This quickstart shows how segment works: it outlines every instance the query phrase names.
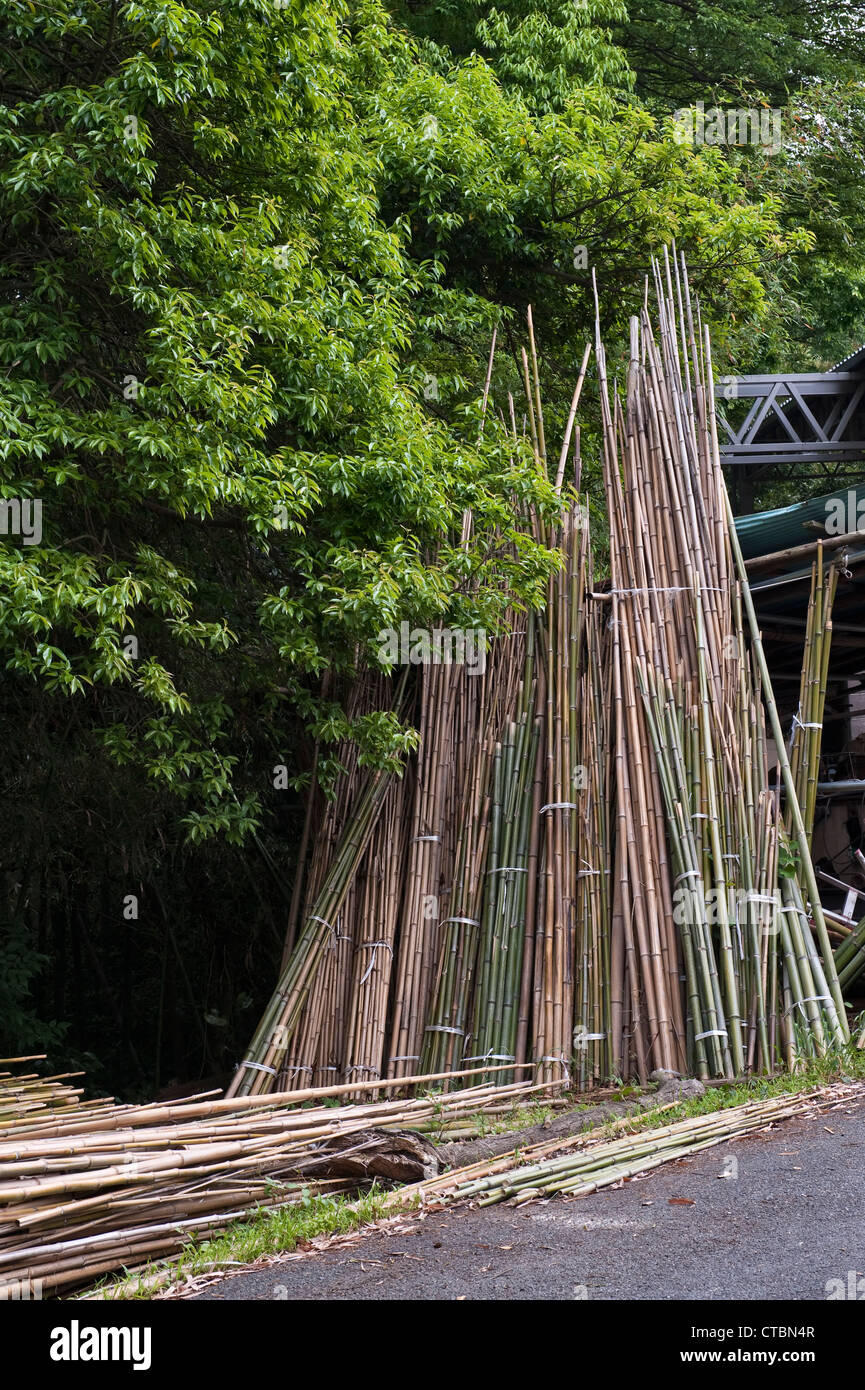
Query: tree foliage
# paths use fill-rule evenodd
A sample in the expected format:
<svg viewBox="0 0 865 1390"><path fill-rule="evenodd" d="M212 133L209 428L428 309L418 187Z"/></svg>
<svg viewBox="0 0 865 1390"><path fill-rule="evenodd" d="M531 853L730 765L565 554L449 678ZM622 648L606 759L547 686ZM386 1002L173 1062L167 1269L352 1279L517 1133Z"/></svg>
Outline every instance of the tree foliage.
<svg viewBox="0 0 865 1390"><path fill-rule="evenodd" d="M537 603L553 560L519 521L528 502L550 515L557 502L527 453L501 430L494 405L518 387L524 309L534 305L553 436L595 313L588 267L596 266L603 327L610 342L623 341L650 257L673 239L687 254L708 321L753 332L773 314L787 263L799 265L815 234L787 213L793 177L773 181L723 150L687 148L674 136L670 100L646 88L634 59L640 33L663 22L664 5L635 16L618 0L402 5L350 0L4 0L0 9L0 498L42 504L40 540L0 533L0 732L19 752L6 771L1 903L11 924L17 999L45 958L41 1016L76 1019L71 1043L85 1047L90 1016L131 1055L137 1030L158 1015L156 1051L218 1067L255 989L267 989L280 946L300 803L316 741L323 784L335 773L335 743L353 736L365 763L394 768L411 752L414 731L390 709L351 719L342 698L360 664L375 664L379 630L402 622L497 626L508 606ZM503 346L483 427L479 402L492 329ZM143 903L135 938L120 924L127 895ZM216 1047L201 1021L206 1012L229 1029ZM289 791L274 789L274 765L286 768ZM471 508L472 539L460 544L462 515Z"/></svg>

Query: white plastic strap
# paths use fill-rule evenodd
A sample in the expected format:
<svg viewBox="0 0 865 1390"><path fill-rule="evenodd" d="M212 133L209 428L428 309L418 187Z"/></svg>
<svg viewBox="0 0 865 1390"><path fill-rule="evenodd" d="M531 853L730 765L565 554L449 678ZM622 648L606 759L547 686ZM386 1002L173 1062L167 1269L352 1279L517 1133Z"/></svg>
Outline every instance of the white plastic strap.
<svg viewBox="0 0 865 1390"><path fill-rule="evenodd" d="M562 1066L564 1074L564 1080L566 1085L570 1086L570 1073L568 1063L563 1055L546 1055L537 1060L536 1066L545 1063L556 1063Z"/></svg>
<svg viewBox="0 0 865 1390"><path fill-rule="evenodd" d="M377 950L382 947L388 950L393 958L393 950L391 944L386 941L376 941L370 942L358 943L357 949L371 949L373 953L368 967L358 984L363 984L372 972L375 965Z"/></svg>
<svg viewBox="0 0 865 1390"><path fill-rule="evenodd" d="M813 996L808 996L800 1000L793 1001L793 1007L802 1007L808 1002L820 1002L824 1001L832 1003L831 996L824 994Z"/></svg>
<svg viewBox="0 0 865 1390"><path fill-rule="evenodd" d="M539 814L543 815L547 812L559 809L579 809L579 803L560 802L556 803L550 803L545 805L540 808Z"/></svg>
<svg viewBox="0 0 865 1390"><path fill-rule="evenodd" d="M465 917L452 917L444 920L439 924L442 926L451 923L468 924L466 925L480 926L481 924L480 919L472 919Z"/></svg>
<svg viewBox="0 0 865 1390"><path fill-rule="evenodd" d="M823 726L822 722L806 722L801 720L798 714L794 714L792 724L792 730L794 733L796 727L804 729L817 729L822 730Z"/></svg>
<svg viewBox="0 0 865 1390"><path fill-rule="evenodd" d="M620 596L627 595L655 593L681 593L685 592L694 593L698 591L688 586L676 586L672 587L650 586L651 587L618 589L614 588L607 591L612 594ZM712 592L726 592L723 588L716 586L700 586L699 593Z"/></svg>
<svg viewBox="0 0 865 1390"><path fill-rule="evenodd" d="M250 1061L244 1061L240 1065L248 1069L252 1069L267 1073L274 1076L278 1076L278 1070L270 1066Z"/></svg>
<svg viewBox="0 0 865 1390"><path fill-rule="evenodd" d="M708 1030L699 1034L695 1035L694 1041L699 1041L713 1036L724 1037L729 1037L727 1029L717 1029L715 1030Z"/></svg>
<svg viewBox="0 0 865 1390"><path fill-rule="evenodd" d="M466 1031L456 1027L441 1025L430 1025L425 1028L425 1032L436 1032L456 1035L464 1037Z"/></svg>

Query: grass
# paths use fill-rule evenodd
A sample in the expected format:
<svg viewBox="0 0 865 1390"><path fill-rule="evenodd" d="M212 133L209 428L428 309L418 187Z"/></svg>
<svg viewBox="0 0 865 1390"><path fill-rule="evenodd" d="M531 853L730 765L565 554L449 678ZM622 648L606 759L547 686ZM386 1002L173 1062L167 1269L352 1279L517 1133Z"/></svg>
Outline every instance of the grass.
<svg viewBox="0 0 865 1390"><path fill-rule="evenodd" d="M94 1296L123 1299L150 1299L159 1288L231 1264L249 1264L262 1255L290 1251L316 1236L347 1233L395 1212L392 1206L386 1209L386 1192L374 1190L359 1197L308 1195L299 1203L257 1211L248 1221L235 1223L219 1236L187 1248L177 1259L158 1262L135 1274L106 1280L93 1291ZM702 1096L685 1099L662 1114L664 1124L782 1095L791 1095L842 1081L865 1080L865 1053L853 1044L824 1058L812 1061L795 1074L783 1073L773 1077L755 1077L708 1087ZM515 1108L489 1125L488 1133L501 1133L541 1124L551 1115L563 1113L540 1104ZM630 1116L635 1131L656 1126L660 1117L651 1109ZM611 1123L600 1131L619 1135ZM592 1108L590 1102L574 1106L575 1110Z"/></svg>
<svg viewBox="0 0 865 1390"><path fill-rule="evenodd" d="M822 1059L811 1060L796 1073L780 1073L774 1076L755 1076L707 1087L703 1095L684 1099L673 1108L665 1109L662 1121L666 1124L781 1095L793 1095L821 1086L865 1079L865 1051L860 1051L852 1041L846 1048L834 1051ZM658 1122L658 1114L651 1109L631 1117L634 1130L650 1128ZM611 1135L617 1131L608 1125Z"/></svg>
<svg viewBox="0 0 865 1390"><path fill-rule="evenodd" d="M309 1195L300 1202L256 1211L249 1220L233 1223L220 1235L186 1248L179 1257L153 1263L135 1273L108 1278L94 1287L91 1296L118 1299L149 1299L168 1283L177 1283L220 1266L251 1263L263 1255L288 1252L316 1236L344 1234L377 1220L384 1214L384 1191L374 1189L359 1197Z"/></svg>

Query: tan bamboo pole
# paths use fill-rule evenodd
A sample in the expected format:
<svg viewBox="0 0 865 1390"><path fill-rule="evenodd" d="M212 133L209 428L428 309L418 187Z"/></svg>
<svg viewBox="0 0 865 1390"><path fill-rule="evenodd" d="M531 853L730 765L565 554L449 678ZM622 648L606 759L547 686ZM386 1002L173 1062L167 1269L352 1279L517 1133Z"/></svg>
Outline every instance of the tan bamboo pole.
<svg viewBox="0 0 865 1390"><path fill-rule="evenodd" d="M725 491L728 532L750 630L751 643L761 680L764 701L775 743L789 810L792 818L793 833L798 849L827 976L827 981L838 1012L839 1021L846 1041L850 1039L843 998L832 960L832 954L809 847L807 834L793 781L755 609L728 495ZM714 407L711 344L706 330L707 383L710 397L710 417L712 421L712 445L716 452L718 447Z"/></svg>

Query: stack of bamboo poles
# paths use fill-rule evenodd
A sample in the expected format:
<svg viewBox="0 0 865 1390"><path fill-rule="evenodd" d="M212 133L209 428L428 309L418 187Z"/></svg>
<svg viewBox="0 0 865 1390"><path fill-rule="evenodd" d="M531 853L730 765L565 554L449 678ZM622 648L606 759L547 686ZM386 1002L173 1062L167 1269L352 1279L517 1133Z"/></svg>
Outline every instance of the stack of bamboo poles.
<svg viewBox="0 0 865 1390"><path fill-rule="evenodd" d="M581 758L574 779L574 794L580 808L576 833L579 857L576 875L576 935L574 959L575 990L573 1043L576 1081L580 1090L601 1085L614 1073L612 1039L621 1036L624 1026L621 983L625 967L621 952L623 932L610 924L610 861L604 847L610 843L609 815L610 761L609 717L612 706L610 648L604 638L602 606L593 603L587 612L585 632L586 658L580 681L578 744ZM619 956L611 958L612 939L618 943Z"/></svg>
<svg viewBox="0 0 865 1390"><path fill-rule="evenodd" d="M541 614L509 613L506 632L491 643L482 672L467 671L465 664L429 662L413 673L420 746L410 785L393 778L377 807L377 822L351 860L351 883L340 870L338 920L328 888L361 799L360 779L346 776L313 844L305 913L307 922L229 1094L251 1094L334 1079L402 1078L415 1070L459 1069L463 1064L535 1062L542 1081L569 1079L573 1049L577 895L584 915L580 949L603 968L607 939L606 742L598 722L581 717L579 695L585 684L601 723L605 720L603 673L588 670L583 639L592 584L587 508L571 494L554 529L529 512L524 524L562 558L549 583L547 609ZM599 973L580 1004L581 1074L588 1085L607 1077L608 990ZM527 418L536 468L545 468L546 446L536 347L530 321L530 352L525 357ZM560 454L555 484L561 491L589 355L586 350ZM602 626L593 619L592 650L602 661ZM514 451L521 447L512 401L510 438Z"/></svg>
<svg viewBox="0 0 865 1390"><path fill-rule="evenodd" d="M688 1066L702 1076L730 1077L750 1069L771 1070L845 1041L848 1036L789 764L788 806L802 863L786 852L778 802L769 792L764 705L778 724L743 566L732 584L734 536L714 432L708 338L696 328L686 277L667 260L655 269L658 310L657 338L646 310L633 324L626 401L608 391L602 343L597 346L604 426L605 477L611 528L611 586L619 853L615 883L614 930L622 929L638 1068ZM825 968L816 952L805 908L806 895L823 934ZM751 650L746 648L743 611L750 621ZM679 985L680 960L685 973L684 997Z"/></svg>
<svg viewBox="0 0 865 1390"><path fill-rule="evenodd" d="M832 631L831 613L838 581L838 568L834 561L824 568L822 541L817 544L817 558L812 566L812 580L806 624L806 631L798 710L791 731L789 756L791 771L804 823L809 846L812 840L815 813ZM787 825L791 829L791 819L788 814Z"/></svg>
<svg viewBox="0 0 865 1390"><path fill-rule="evenodd" d="M526 761L533 736L528 701L533 687L531 641L525 628L513 627L509 635L494 645L484 674L465 681L465 694L474 698L467 727L477 732L468 739L470 754L463 771L454 827L455 835L443 899L447 913L440 922L436 971L424 1037L422 1060L425 1070L482 1060L516 1062L513 1041L506 1049L500 1037L503 1013L515 1014L513 971L521 971L526 914L519 897L526 892L526 865L508 861L518 858L517 839L525 837ZM510 991L508 1006L496 994L497 983L504 965ZM509 942L514 946L510 961L505 957ZM469 1028L473 1013L477 1026Z"/></svg>
<svg viewBox="0 0 865 1390"><path fill-rule="evenodd" d="M463 664L427 664L421 686L420 745L405 887L400 918L387 1075L401 1078L419 1069L440 937L439 902L450 859L454 830L451 809L458 792L463 761L463 732L472 726L471 680Z"/></svg>
<svg viewBox="0 0 865 1390"><path fill-rule="evenodd" d="M420 748L409 780L349 778L314 844L304 929L230 1092L243 1094L331 1079L403 1079L414 1069L445 1071L476 1062L534 1064L538 1078L598 1086L613 1076L645 1078L656 1066L715 1078L792 1066L848 1040L847 1021L809 854L836 571L815 565L799 716L788 757L720 466L708 337L692 304L684 265L666 258L654 267L656 311L633 320L625 396L610 388L600 331L595 343L602 421L603 472L610 532L610 580L597 580L580 480L578 405L589 359L586 349L554 476L549 474L537 348L529 315L522 440L513 398L499 415L513 452L530 447L536 469L560 492L573 454L573 479L555 523L523 511L522 524L558 558L541 611L509 615L509 630L491 642L484 674L432 661L410 673ZM782 769L785 808L769 784L770 735ZM472 523L468 512L453 543L464 543Z"/></svg>
<svg viewBox="0 0 865 1390"><path fill-rule="evenodd" d="M525 1083L475 1085L449 1095L427 1092L412 1099L369 1101L335 1107L327 1101L346 1100L348 1092L370 1093L370 1085L341 1086L276 1095L215 1100L196 1097L168 1105L116 1106L113 1102L83 1103L54 1079L19 1078L19 1099L4 1106L0 1143L0 1287L41 1285L44 1292L89 1283L102 1274L168 1255L266 1207L296 1203L316 1193L342 1192L358 1185L343 1178L327 1178L328 1158L323 1146L331 1138L358 1135L359 1150L367 1129L397 1129L470 1118L535 1097L542 1088ZM4 1100L16 1088L3 1076ZM442 1078L410 1078L425 1085ZM41 1089L41 1106L34 1105L34 1095Z"/></svg>
<svg viewBox="0 0 865 1390"><path fill-rule="evenodd" d="M391 1207L404 1206L418 1201L471 1200L484 1207L508 1199L513 1206L558 1193L582 1197L705 1149L743 1137L784 1120L833 1109L861 1098L861 1086L841 1085L752 1102L650 1129L644 1127L610 1140L609 1130L635 1130L633 1117L626 1117L608 1126L567 1139L549 1141L477 1163L398 1190L387 1201Z"/></svg>
<svg viewBox="0 0 865 1390"><path fill-rule="evenodd" d="M840 987L845 989L856 981L865 969L865 918L862 918L844 939L834 952L834 963L838 976Z"/></svg>
<svg viewBox="0 0 865 1390"><path fill-rule="evenodd" d="M110 1099L81 1100L83 1089L69 1086L67 1082L83 1073L66 1073L54 1076L44 1077L35 1072L27 1073L0 1071L0 1129L7 1132L27 1130L31 1132L42 1126L54 1124L59 1117L71 1114L77 1119L87 1115L99 1115L118 1108ZM0 1059L0 1067L24 1065L31 1062L45 1060L44 1053L21 1057Z"/></svg>

